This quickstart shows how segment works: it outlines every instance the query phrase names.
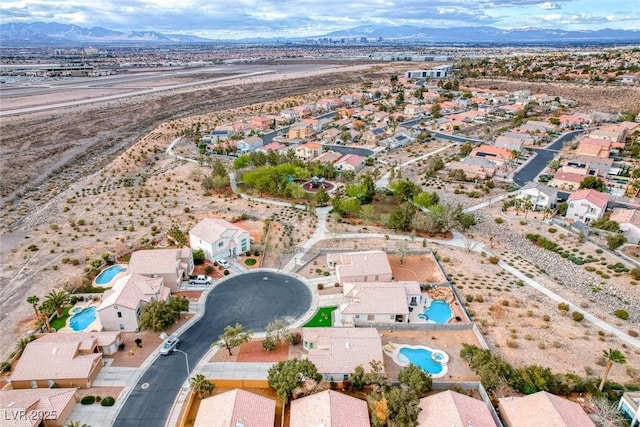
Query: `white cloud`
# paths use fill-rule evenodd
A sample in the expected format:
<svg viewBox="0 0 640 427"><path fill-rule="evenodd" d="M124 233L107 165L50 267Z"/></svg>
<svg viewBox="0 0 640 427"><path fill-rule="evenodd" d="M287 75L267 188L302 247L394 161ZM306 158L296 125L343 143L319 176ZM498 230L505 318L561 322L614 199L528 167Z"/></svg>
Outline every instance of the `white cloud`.
<svg viewBox="0 0 640 427"><path fill-rule="evenodd" d="M545 2L541 4L540 5L539 7L545 10L553 10L560 9L560 7L558 3L554 2Z"/></svg>

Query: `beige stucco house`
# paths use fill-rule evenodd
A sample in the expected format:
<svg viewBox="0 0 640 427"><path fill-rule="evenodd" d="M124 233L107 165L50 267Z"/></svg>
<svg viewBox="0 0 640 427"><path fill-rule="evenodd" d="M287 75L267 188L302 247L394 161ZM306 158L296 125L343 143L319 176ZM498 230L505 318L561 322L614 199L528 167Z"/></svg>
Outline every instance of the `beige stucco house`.
<svg viewBox="0 0 640 427"><path fill-rule="evenodd" d="M97 314L105 331L120 331L137 332L139 328L138 319L145 304L155 301L166 301L170 296L170 289L164 286L162 277L152 278L136 274L129 274L117 280L113 287L105 292L98 308Z"/></svg>
<svg viewBox="0 0 640 427"><path fill-rule="evenodd" d="M78 400L75 388L40 388L36 389L4 390L0 391L0 425L8 427L41 427L62 427L70 415Z"/></svg>
<svg viewBox="0 0 640 427"><path fill-rule="evenodd" d="M380 336L375 328L332 328L314 327L312 328L303 328L303 347L307 352L306 358L315 365L326 381L340 381L347 380L350 374L354 373L356 366L362 366L366 372L371 372L370 361L383 361L382 345Z"/></svg>
<svg viewBox="0 0 640 427"><path fill-rule="evenodd" d="M275 422L275 417L276 401L241 389L235 389L217 395L205 398L200 402L194 425L194 427L273 427Z"/></svg>
<svg viewBox="0 0 640 427"><path fill-rule="evenodd" d="M449 427L496 427L498 426L485 402L451 390L447 390L421 399L419 405L420 411L418 415L418 427L444 426Z"/></svg>
<svg viewBox="0 0 640 427"><path fill-rule="evenodd" d="M393 278L391 267L385 252L377 250L370 251L326 254L328 267L335 270L339 282L390 282Z"/></svg>
<svg viewBox="0 0 640 427"><path fill-rule="evenodd" d="M190 248L186 247L179 249L165 249L143 250L133 252L127 267L127 272L129 273L147 276L153 278L159 277L163 279L163 284L170 289L173 293L177 292L180 283L193 273L194 263L192 253Z"/></svg>
<svg viewBox="0 0 640 427"><path fill-rule="evenodd" d="M538 427L543 426L566 427L595 427L595 425L579 404L544 391L541 391L536 393L520 397L508 397L499 399L499 412L502 420L506 427Z"/></svg>
<svg viewBox="0 0 640 427"><path fill-rule="evenodd" d="M294 400L291 402L289 427L299 427L322 426L331 427L335 426L362 427L370 427L369 413L366 401L332 390L326 390L321 392L317 393Z"/></svg>

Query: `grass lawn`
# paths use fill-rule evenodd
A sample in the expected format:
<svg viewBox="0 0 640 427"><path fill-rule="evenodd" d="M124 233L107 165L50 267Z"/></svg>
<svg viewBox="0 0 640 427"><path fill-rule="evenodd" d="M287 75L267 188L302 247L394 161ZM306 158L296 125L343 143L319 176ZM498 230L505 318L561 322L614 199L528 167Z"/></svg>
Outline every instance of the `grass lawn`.
<svg viewBox="0 0 640 427"><path fill-rule="evenodd" d="M330 307L323 307L318 309L318 310L312 319L303 326L305 327L332 327L332 317L331 313L338 308L336 306L332 306Z"/></svg>
<svg viewBox="0 0 640 427"><path fill-rule="evenodd" d="M62 310L62 314L61 318L56 316L50 323L51 327L56 330L58 330L66 326L66 322L69 317L69 311L72 307L64 307Z"/></svg>

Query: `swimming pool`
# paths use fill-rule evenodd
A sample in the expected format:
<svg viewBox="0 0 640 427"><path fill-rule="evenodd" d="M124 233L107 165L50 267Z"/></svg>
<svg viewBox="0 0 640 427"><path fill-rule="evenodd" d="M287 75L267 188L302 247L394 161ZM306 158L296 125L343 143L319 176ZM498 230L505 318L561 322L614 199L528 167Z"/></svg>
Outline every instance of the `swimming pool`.
<svg viewBox="0 0 640 427"><path fill-rule="evenodd" d="M75 331L82 331L87 328L90 324L94 322L96 318L96 308L97 307L94 306L83 309L72 316L69 320L69 326Z"/></svg>
<svg viewBox="0 0 640 427"><path fill-rule="evenodd" d="M109 284L118 273L126 271L126 269L119 265L115 265L107 268L100 273L95 279L95 284L102 285Z"/></svg>
<svg viewBox="0 0 640 427"><path fill-rule="evenodd" d="M424 315L426 319L431 320L436 323L448 323L452 316L452 311L450 306L447 302L439 300L433 300L428 308L424 309ZM421 318L420 314L418 317Z"/></svg>
<svg viewBox="0 0 640 427"><path fill-rule="evenodd" d="M393 350L390 355L396 364L404 367L413 364L418 366L424 371L430 374L435 378L441 377L445 375L448 369L447 365L449 360L448 354L443 351L430 348L426 346L402 345L393 344Z"/></svg>

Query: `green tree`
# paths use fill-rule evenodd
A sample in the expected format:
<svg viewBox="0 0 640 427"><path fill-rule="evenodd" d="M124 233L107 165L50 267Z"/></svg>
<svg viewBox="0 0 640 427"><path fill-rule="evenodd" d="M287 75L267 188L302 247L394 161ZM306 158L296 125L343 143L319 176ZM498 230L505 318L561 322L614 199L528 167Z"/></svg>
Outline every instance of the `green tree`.
<svg viewBox="0 0 640 427"><path fill-rule="evenodd" d="M176 224L175 224L171 226L171 227L167 232L167 236L177 244L181 246L186 246L187 244L187 239L184 233L180 230Z"/></svg>
<svg viewBox="0 0 640 427"><path fill-rule="evenodd" d="M219 341L214 344L216 344L227 349L230 355L232 355L232 349L250 341L252 336L252 331L244 332L244 328L240 323L236 323L235 326L229 325L224 328L223 334L219 336Z"/></svg>
<svg viewBox="0 0 640 427"><path fill-rule="evenodd" d="M420 194L420 187L416 184L408 180L398 180L391 183L391 189L395 197L399 202L403 202L413 200L414 196Z"/></svg>
<svg viewBox="0 0 640 427"><path fill-rule="evenodd" d="M556 208L559 215L563 216L567 216L566 215L568 208L568 203L565 201L558 203L557 208Z"/></svg>
<svg viewBox="0 0 640 427"><path fill-rule="evenodd" d="M388 426L393 427L397 426L408 427L412 427L417 426L418 415L420 410L418 406L419 400L415 393L408 393L398 387L392 387L379 392L375 392L370 394L367 399L372 417L372 422L375 427L379 427Z"/></svg>
<svg viewBox="0 0 640 427"><path fill-rule="evenodd" d="M442 117L442 115L440 103L435 103L431 108L430 110L431 116L435 119Z"/></svg>
<svg viewBox="0 0 640 427"><path fill-rule="evenodd" d="M402 368L398 375L398 380L401 385L406 387L410 391L420 396L432 389L432 381L431 376L416 365L410 363L407 367Z"/></svg>
<svg viewBox="0 0 640 427"><path fill-rule="evenodd" d="M234 169L237 170L243 169L249 167L249 166L252 162L251 161L251 157L247 154L243 154L234 160Z"/></svg>
<svg viewBox="0 0 640 427"><path fill-rule="evenodd" d="M551 170L555 172L561 168L562 166L562 164L560 160L558 159L552 159L554 160L550 160L547 165Z"/></svg>
<svg viewBox="0 0 640 427"><path fill-rule="evenodd" d="M361 206L360 211L360 215L363 222L363 223L367 225L371 223L375 217L375 208L373 204L369 204Z"/></svg>
<svg viewBox="0 0 640 427"><path fill-rule="evenodd" d="M289 402L294 390L305 380L312 380L318 383L322 379L322 375L318 373L316 366L308 360L295 358L287 361L281 361L273 365L268 372L268 384L276 393L281 402L285 405Z"/></svg>
<svg viewBox="0 0 640 427"><path fill-rule="evenodd" d="M198 374L192 377L191 377L189 381L191 390L195 393L197 393L199 398L202 399L205 394L211 394L215 388L215 384L211 382L202 374Z"/></svg>
<svg viewBox="0 0 640 427"><path fill-rule="evenodd" d="M614 250L625 244L627 241L627 239L623 234L619 233L615 233L606 237L607 246L610 250Z"/></svg>
<svg viewBox="0 0 640 427"><path fill-rule="evenodd" d="M327 205L330 199L330 197L327 191L322 187L314 194L314 199L318 205L322 207Z"/></svg>
<svg viewBox="0 0 640 427"><path fill-rule="evenodd" d="M428 193L430 192L423 191L413 197L413 202L418 205L422 207L427 208L436 204L439 203L439 197L436 192Z"/></svg>
<svg viewBox="0 0 640 427"><path fill-rule="evenodd" d="M178 317L179 315L170 304L165 301L157 300L159 301L153 301L143 306L138 322L140 329L150 329L156 332L166 330L172 326Z"/></svg>
<svg viewBox="0 0 640 427"><path fill-rule="evenodd" d="M201 248L194 250L192 254L193 258L194 264L197 265L203 264L206 258L204 250Z"/></svg>
<svg viewBox="0 0 640 427"><path fill-rule="evenodd" d="M464 142L460 147L460 154L464 157L468 156L471 152L473 149L473 147L471 143L469 142Z"/></svg>
<svg viewBox="0 0 640 427"><path fill-rule="evenodd" d="M394 230L394 231L398 230L405 231L409 230L415 216L416 212L416 208L409 202L405 202L397 208L392 211L390 215L388 220L387 227Z"/></svg>
<svg viewBox="0 0 640 427"><path fill-rule="evenodd" d="M599 390L602 391L607 380L610 371L614 363L621 364L625 364L627 360L625 356L621 351L614 349L609 349L603 352L604 358L608 362L603 373L601 381L599 386Z"/></svg>
<svg viewBox="0 0 640 427"><path fill-rule="evenodd" d="M64 291L52 291L47 294L43 303L44 306L49 308L53 311L55 311L57 317L62 317L62 307L68 303L69 298L69 294Z"/></svg>
<svg viewBox="0 0 640 427"><path fill-rule="evenodd" d="M602 179L592 176L586 176L581 182L579 188L582 189L593 189L602 192L607 192L607 187L605 183Z"/></svg>
<svg viewBox="0 0 640 427"><path fill-rule="evenodd" d="M176 314L176 317L179 319L182 312L189 312L189 300L182 296L176 295L172 295L169 299L167 303Z"/></svg>
<svg viewBox="0 0 640 427"><path fill-rule="evenodd" d="M355 368L354 373L350 374L349 378L349 382L352 388L357 391L362 391L366 383L365 380L365 373L364 369L360 364Z"/></svg>

